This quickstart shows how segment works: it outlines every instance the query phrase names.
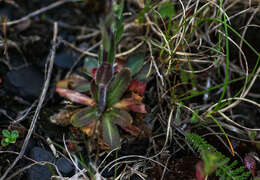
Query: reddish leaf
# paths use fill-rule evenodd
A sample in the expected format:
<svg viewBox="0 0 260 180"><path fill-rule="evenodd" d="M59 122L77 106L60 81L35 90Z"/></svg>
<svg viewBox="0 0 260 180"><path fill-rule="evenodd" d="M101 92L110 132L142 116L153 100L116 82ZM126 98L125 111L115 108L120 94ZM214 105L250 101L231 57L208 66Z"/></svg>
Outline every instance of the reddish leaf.
<svg viewBox="0 0 260 180"><path fill-rule="evenodd" d="M146 85L145 83L140 81L134 80L132 80L129 86L129 90L137 93L142 96L143 96L145 91Z"/></svg>
<svg viewBox="0 0 260 180"><path fill-rule="evenodd" d="M132 97L134 100L136 105L137 104L141 104L142 102L143 97L142 97L139 95L135 93L132 93Z"/></svg>
<svg viewBox="0 0 260 180"><path fill-rule="evenodd" d="M246 168L249 170L253 177L255 177L255 173L256 163L254 159L249 155L246 155L244 159L244 163Z"/></svg>
<svg viewBox="0 0 260 180"><path fill-rule="evenodd" d="M91 70L91 74L94 80L95 80L96 76L96 73L98 68L92 68Z"/></svg>
<svg viewBox="0 0 260 180"><path fill-rule="evenodd" d="M129 105L134 104L134 100L131 96L131 98L127 98L123 99L114 105L113 106L113 107L121 109L130 110Z"/></svg>
<svg viewBox="0 0 260 180"><path fill-rule="evenodd" d="M204 165L202 161L199 161L196 165L196 179L199 180L204 180L205 178Z"/></svg>
<svg viewBox="0 0 260 180"><path fill-rule="evenodd" d="M145 113L147 113L146 108L145 110L145 105L143 104L135 105L137 104L131 104L133 105L129 105L129 109L134 112Z"/></svg>
<svg viewBox="0 0 260 180"><path fill-rule="evenodd" d="M95 105L95 101L89 97L85 95L75 91L63 88L56 88L56 92L61 96L66 98L72 101L77 103L86 105L93 106Z"/></svg>
<svg viewBox="0 0 260 180"><path fill-rule="evenodd" d="M130 126L120 126L121 128L125 130L125 131L130 133L130 134L134 136L138 136L140 134L141 130L137 127L133 125L128 125Z"/></svg>
<svg viewBox="0 0 260 180"><path fill-rule="evenodd" d="M148 113L147 112L145 108L145 106L142 102L142 97L138 95L133 93L131 98L127 98L123 99L114 105L114 107L127 110L130 110L134 112L144 113Z"/></svg>

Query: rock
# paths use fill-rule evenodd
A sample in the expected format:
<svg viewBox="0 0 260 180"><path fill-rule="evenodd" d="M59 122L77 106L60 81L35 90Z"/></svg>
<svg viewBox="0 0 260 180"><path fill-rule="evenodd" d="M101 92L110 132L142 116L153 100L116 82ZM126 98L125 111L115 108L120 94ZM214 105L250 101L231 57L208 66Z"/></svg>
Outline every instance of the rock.
<svg viewBox="0 0 260 180"><path fill-rule="evenodd" d="M12 67L12 68L19 69L19 67L25 66L25 64L24 60L21 59L21 57L13 56L15 57L11 57L9 62Z"/></svg>
<svg viewBox="0 0 260 180"><path fill-rule="evenodd" d="M48 180L51 178L52 174L52 173L48 165L33 165L28 171L28 180ZM51 162L53 163L55 158L54 157L52 153L43 149L39 147L34 147L31 152L31 158L37 161L44 161Z"/></svg>
<svg viewBox="0 0 260 180"><path fill-rule="evenodd" d="M59 170L62 174L63 176L67 176L67 177L71 175L73 175L74 166L73 165L71 162L63 157L59 158L56 162L56 165Z"/></svg>
<svg viewBox="0 0 260 180"><path fill-rule="evenodd" d="M31 65L29 66L23 67L16 70L9 71L3 78L3 86L7 91L19 96L28 101L32 101L39 97L41 93L42 88L44 81L44 74L37 68Z"/></svg>
<svg viewBox="0 0 260 180"><path fill-rule="evenodd" d="M27 146L25 150L25 155L30 156L31 151L35 146L36 148L37 144L36 140L31 137L28 142Z"/></svg>
<svg viewBox="0 0 260 180"><path fill-rule="evenodd" d="M60 52L62 53L57 53L56 57L55 55L55 59L54 61L56 66L57 66L64 69L69 69L73 66L74 62L78 59L71 54L72 53Z"/></svg>
<svg viewBox="0 0 260 180"><path fill-rule="evenodd" d="M35 147L31 150L30 157L36 161L43 161L54 162L54 158L55 159L53 155L50 151L47 151L39 147Z"/></svg>

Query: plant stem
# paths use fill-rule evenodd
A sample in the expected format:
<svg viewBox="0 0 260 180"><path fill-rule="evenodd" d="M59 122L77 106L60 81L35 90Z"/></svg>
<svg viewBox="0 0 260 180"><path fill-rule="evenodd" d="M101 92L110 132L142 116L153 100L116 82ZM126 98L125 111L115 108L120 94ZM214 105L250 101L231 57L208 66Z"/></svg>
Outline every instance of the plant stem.
<svg viewBox="0 0 260 180"><path fill-rule="evenodd" d="M103 113L105 109L106 102L106 98L107 86L99 85L99 90L98 88L99 94L99 103L98 101L99 105L99 109L101 113Z"/></svg>

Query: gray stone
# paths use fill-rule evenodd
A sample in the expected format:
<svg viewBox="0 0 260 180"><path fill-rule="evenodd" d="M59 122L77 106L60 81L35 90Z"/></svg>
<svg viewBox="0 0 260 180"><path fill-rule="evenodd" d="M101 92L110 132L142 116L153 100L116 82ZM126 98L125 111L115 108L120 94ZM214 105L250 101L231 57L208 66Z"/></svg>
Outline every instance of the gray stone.
<svg viewBox="0 0 260 180"><path fill-rule="evenodd" d="M45 165L33 165L28 171L28 180L48 180L51 178L52 174L51 170L50 169L51 166ZM37 161L44 161L51 162L53 163L55 159L51 152L45 150L39 147L34 147L31 151L31 158Z"/></svg>
<svg viewBox="0 0 260 180"><path fill-rule="evenodd" d="M3 85L6 90L16 95L17 96L21 97L26 100L31 101L32 101L39 97L40 95L44 80L44 74L37 68L33 66L26 66L28 67L24 67L17 70L13 70L7 73L3 78Z"/></svg>
<svg viewBox="0 0 260 180"><path fill-rule="evenodd" d="M63 157L59 158L56 162L56 165L59 170L62 174L62 175L67 176L69 176L72 172L73 174L74 167L72 163L68 160Z"/></svg>

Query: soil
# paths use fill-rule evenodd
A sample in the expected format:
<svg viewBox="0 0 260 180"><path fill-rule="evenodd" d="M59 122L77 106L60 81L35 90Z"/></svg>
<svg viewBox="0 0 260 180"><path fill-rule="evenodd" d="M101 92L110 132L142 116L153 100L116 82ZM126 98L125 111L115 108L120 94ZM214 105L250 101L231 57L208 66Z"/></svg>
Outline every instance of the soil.
<svg viewBox="0 0 260 180"><path fill-rule="evenodd" d="M28 172L29 166L33 161L29 159L31 150L35 147L39 147L48 151L52 152L51 146L47 141L47 137L64 148L63 138L76 141L81 148L78 152L85 156L83 158L86 164L90 159L100 164L104 157L100 155L105 151L96 150L96 145L91 144L92 141L78 129L71 126L62 126L54 124L50 121L50 117L57 113L66 106L63 99L55 93L55 86L58 81L64 78L70 67L83 55L71 45L78 48L86 49L97 43L101 40L100 34L90 38L81 38L85 34L96 32L91 30L98 30L99 18L102 18L105 8L103 1L88 0L81 2L68 2L55 8L34 16L27 20L8 27L1 26L0 33L3 46L1 46L0 63L0 130L7 129L11 130L15 129L19 131L19 137L15 144L11 144L6 147L0 146L0 177L5 172L15 159L20 151L29 128L35 111L35 105L20 123L13 123L15 119L21 118L25 110L27 110L40 95L42 89L43 81L37 79L36 85L32 84L33 79L44 77L45 65L52 46L53 30L53 24L56 20L59 24L58 28L59 44L56 53L64 59L70 59L64 65L62 61L55 63L49 89L31 138L24 156L10 172L9 176L20 170L22 171L15 176L16 180L28 179ZM182 148L172 140L172 145L161 155L156 158L156 161L167 165L168 170L165 171L164 167L154 162L147 163L146 179L160 179L163 173L165 179L177 180L186 179L196 179L195 174L195 168L196 164L200 159L198 155L187 148ZM152 126L152 133L159 136L154 138L148 137L137 137L124 141L123 147L119 154L121 156L134 155L146 156L148 151L152 155L156 154L164 145L165 137L157 134L165 132L165 126L163 129L158 120ZM6 16L10 22L25 16L30 13L58 1L46 0L25 0L21 1L0 1L0 14L2 18ZM135 115L136 119L146 119L149 123L149 117L155 116L156 112L152 112L153 107L160 103L156 94L159 88L157 78L154 74L147 83L147 87L143 102L147 105L149 112L145 117L141 116ZM248 115L248 119L255 119L250 122L238 117L237 121L247 127L254 128L260 127L260 111L246 103L242 103L234 109L234 112L242 112L242 114ZM238 155L234 158L242 164L244 156L251 152L258 152L259 150L256 143L250 142L244 142L232 138L232 142ZM225 155L232 157L230 151L220 142L216 136L208 136L206 140ZM259 42L260 36L259 29L251 29L252 35L246 38L256 46L255 42ZM252 68L257 59L247 47L245 47L246 55L250 56L250 68ZM30 75L27 79L23 79L27 72L32 73L32 68L23 68L29 66L38 71L39 75ZM259 93L259 78L257 82L252 88L253 93ZM202 100L200 96L191 100L190 103L200 104ZM181 127L177 124L175 133L180 137L183 131L180 131ZM112 170L103 175L110 178L114 176L114 171ZM17 76L24 77L17 80L10 73L22 73ZM121 129L122 137L128 138L130 135ZM111 158L106 160L105 165L117 157L115 154ZM66 154L66 151L56 146L56 149L62 153ZM140 179L136 174L131 176L131 179ZM92 53L98 53L98 48L93 48ZM237 52L231 52L232 57L238 56ZM163 102L162 107L171 105L169 103ZM82 66L82 61L79 61L78 65L75 69ZM120 170L121 172L128 165L123 165ZM254 98L256 102L260 103L259 98ZM129 165L134 167L138 161ZM217 179L214 175L208 179ZM203 132L199 127L196 131ZM249 135L243 134L244 138ZM62 40L68 42L63 44ZM134 43L130 41L129 46ZM142 28L138 33L143 32ZM237 86L242 86L238 82ZM187 115L183 115L184 120ZM0 138L4 138L1 133ZM254 34L258 34L256 38ZM8 80L8 72L10 76Z"/></svg>

